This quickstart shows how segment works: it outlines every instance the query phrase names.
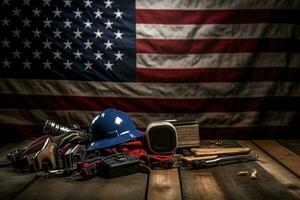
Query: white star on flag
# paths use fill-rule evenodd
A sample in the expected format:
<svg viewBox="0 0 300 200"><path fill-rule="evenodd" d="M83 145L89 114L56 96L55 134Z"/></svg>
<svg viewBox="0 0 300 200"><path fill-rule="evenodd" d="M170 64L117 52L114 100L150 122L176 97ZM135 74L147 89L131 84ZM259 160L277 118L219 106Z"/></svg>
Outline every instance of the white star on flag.
<svg viewBox="0 0 300 200"><path fill-rule="evenodd" d="M30 0L23 0L23 5L30 5Z"/></svg>
<svg viewBox="0 0 300 200"><path fill-rule="evenodd" d="M44 27L48 27L51 28L51 26L52 20L49 20L47 17L46 20L43 21L44 25Z"/></svg>
<svg viewBox="0 0 300 200"><path fill-rule="evenodd" d="M62 17L59 15L63 12L60 10L59 11L57 7L56 10L53 11L54 15L54 17Z"/></svg>
<svg viewBox="0 0 300 200"><path fill-rule="evenodd" d="M32 31L34 35L34 37L38 37L39 39L40 35L41 31L40 32L37 28L36 30Z"/></svg>
<svg viewBox="0 0 300 200"><path fill-rule="evenodd" d="M78 18L76 17L81 18L81 14L84 13L77 8L77 9L78 10L74 11L75 15L75 18Z"/></svg>
<svg viewBox="0 0 300 200"><path fill-rule="evenodd" d="M7 60L7 57L4 61L2 61L4 69L5 67L10 68L10 66L11 62Z"/></svg>
<svg viewBox="0 0 300 200"><path fill-rule="evenodd" d="M45 5L50 6L50 4L51 0L43 0L44 3L43 6L47 6Z"/></svg>
<svg viewBox="0 0 300 200"><path fill-rule="evenodd" d="M118 50L118 53L113 55L117 56L116 57L116 61L119 60L123 60L122 57L124 54L122 53Z"/></svg>
<svg viewBox="0 0 300 200"><path fill-rule="evenodd" d="M89 41L89 40L88 38L86 42L84 42L85 48L86 49L92 49L92 45L93 43Z"/></svg>
<svg viewBox="0 0 300 200"><path fill-rule="evenodd" d="M85 2L84 0L85 6L86 7L91 7L89 8L93 7L91 5L92 1L86 0Z"/></svg>
<svg viewBox="0 0 300 200"><path fill-rule="evenodd" d="M111 42L109 41L111 40L107 40L107 42L103 44L106 46L105 49L112 49L112 47L113 43Z"/></svg>
<svg viewBox="0 0 300 200"><path fill-rule="evenodd" d="M10 42L9 39L8 41L6 37L2 42L2 47L6 47L9 48L10 46Z"/></svg>
<svg viewBox="0 0 300 200"><path fill-rule="evenodd" d="M23 27L28 26L26 27L30 27L30 22L32 21L27 19L29 18L24 18L26 19L22 20L23 24Z"/></svg>
<svg viewBox="0 0 300 200"><path fill-rule="evenodd" d="M9 26L10 19L9 21L5 16L5 18L0 21L2 21L2 25L5 26Z"/></svg>
<svg viewBox="0 0 300 200"><path fill-rule="evenodd" d="M122 19L122 16L123 12L120 12L119 8L116 13L115 11L114 14L116 15L115 18L117 19L118 18Z"/></svg>
<svg viewBox="0 0 300 200"><path fill-rule="evenodd" d="M19 60L20 56L21 52L20 53L17 49L13 52L12 53L14 58L18 58Z"/></svg>
<svg viewBox="0 0 300 200"><path fill-rule="evenodd" d="M57 38L55 37L60 38L61 38L61 34L63 33L56 28L56 30L52 32L54 33L54 38Z"/></svg>
<svg viewBox="0 0 300 200"><path fill-rule="evenodd" d="M68 38L66 42L64 42L65 46L64 48L67 49L69 49L67 48L71 49L72 42L68 41L70 40Z"/></svg>
<svg viewBox="0 0 300 200"><path fill-rule="evenodd" d="M85 71L90 70L88 69L92 70L92 67L93 63L90 63L90 61L88 59L86 63L84 63L85 67Z"/></svg>
<svg viewBox="0 0 300 200"><path fill-rule="evenodd" d="M70 69L71 71L71 66L73 63L68 60L66 60L68 61L64 63L65 67L65 69Z"/></svg>
<svg viewBox="0 0 300 200"><path fill-rule="evenodd" d="M109 18L107 21L108 22L103 23L106 25L106 30L108 28L112 29L112 26L113 22L110 22Z"/></svg>
<svg viewBox="0 0 300 200"><path fill-rule="evenodd" d="M110 63L109 59L108 62L104 64L106 66L105 70L111 70L112 72L112 68L113 64L111 63Z"/></svg>
<svg viewBox="0 0 300 200"><path fill-rule="evenodd" d="M47 58L46 62L43 63L44 67L44 69L51 69L51 66L50 66L52 63L48 61L48 60Z"/></svg>
<svg viewBox="0 0 300 200"><path fill-rule="evenodd" d="M85 27L86 28L91 28L92 22L91 23L88 19L85 23L84 21Z"/></svg>
<svg viewBox="0 0 300 200"><path fill-rule="evenodd" d="M98 8L96 12L94 12L95 16L96 14L95 19L99 18L102 19L102 16L103 12L100 12Z"/></svg>
<svg viewBox="0 0 300 200"><path fill-rule="evenodd" d="M63 22L65 25L64 24L64 28L69 27L67 28L71 28L71 25L72 21L69 21L68 17L67 20Z"/></svg>
<svg viewBox="0 0 300 200"><path fill-rule="evenodd" d="M22 31L20 31L16 28L13 32L12 30L13 36L14 37L18 37L19 39L20 35L20 32Z"/></svg>
<svg viewBox="0 0 300 200"><path fill-rule="evenodd" d="M78 30L80 29L78 27L77 30L74 32L75 36L73 37L77 38L77 37L81 38L81 34L84 32Z"/></svg>
<svg viewBox="0 0 300 200"><path fill-rule="evenodd" d="M112 8L111 3L112 5L113 1L107 0L103 2L106 4L105 8L109 8L108 7Z"/></svg>
<svg viewBox="0 0 300 200"><path fill-rule="evenodd" d="M27 60L24 62L23 61L24 69L28 68L28 69L32 68L30 66L32 63Z"/></svg>
<svg viewBox="0 0 300 200"><path fill-rule="evenodd" d="M3 0L3 4L1 5L9 5L9 0Z"/></svg>
<svg viewBox="0 0 300 200"><path fill-rule="evenodd" d="M75 59L81 59L81 55L84 54L78 51L80 50L78 50L73 54L75 55Z"/></svg>
<svg viewBox="0 0 300 200"><path fill-rule="evenodd" d="M47 39L46 40L44 43L43 41L44 47L45 48L51 49L51 46L49 46L53 43L51 42Z"/></svg>
<svg viewBox="0 0 300 200"><path fill-rule="evenodd" d="M32 10L34 14L34 16L38 16L39 18L41 10L38 9L38 8L34 8L36 9Z"/></svg>
<svg viewBox="0 0 300 200"><path fill-rule="evenodd" d="M103 53L101 53L98 49L97 53L95 53L96 58L94 59L98 60L98 59L102 60L102 57Z"/></svg>
<svg viewBox="0 0 300 200"><path fill-rule="evenodd" d="M103 32L100 32L98 28L96 32L94 32L96 36L94 37L97 38L99 38L97 37L102 38L102 36Z"/></svg>
<svg viewBox="0 0 300 200"><path fill-rule="evenodd" d="M118 32L113 34L117 35L116 36L115 39L122 39L122 35L125 33L121 33L118 29Z"/></svg>
<svg viewBox="0 0 300 200"><path fill-rule="evenodd" d="M40 53L37 49L34 53L33 51L34 59L40 59L40 57L41 51Z"/></svg>
<svg viewBox="0 0 300 200"><path fill-rule="evenodd" d="M71 0L64 0L64 5L65 3L64 7L71 7Z"/></svg>
<svg viewBox="0 0 300 200"><path fill-rule="evenodd" d="M63 54L59 51L57 49L54 53L53 51L54 57L54 59L61 59L61 54Z"/></svg>
<svg viewBox="0 0 300 200"><path fill-rule="evenodd" d="M27 38L23 43L24 44L24 48L30 48L30 46L32 42L30 40L29 42Z"/></svg>
<svg viewBox="0 0 300 200"><path fill-rule="evenodd" d="M14 16L20 16L20 14L21 10L16 7L13 11L12 9L13 15Z"/></svg>

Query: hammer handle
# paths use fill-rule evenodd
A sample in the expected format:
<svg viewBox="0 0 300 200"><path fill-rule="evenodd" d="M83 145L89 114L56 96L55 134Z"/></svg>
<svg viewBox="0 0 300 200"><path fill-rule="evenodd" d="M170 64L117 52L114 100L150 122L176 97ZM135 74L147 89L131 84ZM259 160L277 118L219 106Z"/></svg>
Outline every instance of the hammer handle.
<svg viewBox="0 0 300 200"><path fill-rule="evenodd" d="M250 153L250 148L192 148L191 150L194 154L196 156L202 156L219 155L233 155L246 154Z"/></svg>
<svg viewBox="0 0 300 200"><path fill-rule="evenodd" d="M199 157L189 156L184 156L180 158L183 162L188 162L188 163L193 161L196 160L206 160L215 159L219 156L213 155L211 156L203 156Z"/></svg>

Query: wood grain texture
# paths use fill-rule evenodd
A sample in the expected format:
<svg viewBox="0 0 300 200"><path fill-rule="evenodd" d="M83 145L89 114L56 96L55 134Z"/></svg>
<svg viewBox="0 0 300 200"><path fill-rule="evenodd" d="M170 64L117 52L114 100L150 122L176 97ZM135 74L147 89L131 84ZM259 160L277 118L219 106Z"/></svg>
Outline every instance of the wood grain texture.
<svg viewBox="0 0 300 200"><path fill-rule="evenodd" d="M115 200L123 199L121 200L129 199L136 200L145 199L146 194L147 182L147 175L145 174L138 173L131 175L125 176L109 179L104 179L99 177L95 177L89 180L77 180L67 181L63 178L54 178L50 179L46 178L41 178L34 183L28 188L19 195L18 195L16 199L40 199L47 200L68 199L77 200L82 199L86 200L103 199Z"/></svg>
<svg viewBox="0 0 300 200"><path fill-rule="evenodd" d="M300 177L300 158L298 155L284 147L277 142L273 140L253 140L254 143L266 152L275 159L275 160L283 165L291 171L297 176Z"/></svg>
<svg viewBox="0 0 300 200"><path fill-rule="evenodd" d="M258 200L273 199L271 200L292 199L299 199L292 194L269 173L254 161L251 162L248 162L224 165L198 170L180 170L180 175L182 186L182 194L184 199L234 199L238 200L242 199L249 200L253 199ZM257 179L253 180L250 176L237 176L236 173L246 169L252 170L255 169L258 173ZM233 141L224 141L223 144L227 147L237 147L241 145ZM212 143L207 141L202 143L204 145L209 145Z"/></svg>
<svg viewBox="0 0 300 200"><path fill-rule="evenodd" d="M300 156L300 140L277 140L277 142L286 148L293 152L299 156Z"/></svg>
<svg viewBox="0 0 300 200"><path fill-rule="evenodd" d="M292 173L286 168L280 164L275 160L272 158L262 150L256 146L256 145L249 141L242 140L238 140L238 143L245 147L247 147L251 148L252 155L253 154L257 154L259 157L257 163L261 166L267 171L292 193L300 199L300 179Z"/></svg>
<svg viewBox="0 0 300 200"><path fill-rule="evenodd" d="M6 167L0 168L0 199L11 199L15 197L15 196L29 185L36 180L35 174L33 173L24 173L16 171L12 166L8 166L10 167ZM23 141L25 142L17 143L11 143L3 145L1 145L0 150L0 159L2 163L7 162L6 155L10 152L18 148L24 147L25 145L30 143L32 141Z"/></svg>
<svg viewBox="0 0 300 200"><path fill-rule="evenodd" d="M192 199L203 200L207 199L212 200L221 200L225 199L225 195L215 176L213 175L211 171L192 171L180 170L180 174L182 182L183 198L184 199L189 199L194 200Z"/></svg>
<svg viewBox="0 0 300 200"><path fill-rule="evenodd" d="M263 200L267 199L278 200L294 200L298 198L293 195L270 174L256 163L252 161L252 162L232 164L214 167L206 169L190 171L184 170L180 171L182 186L183 199L231 199L238 200L242 199L247 200ZM255 180L251 179L250 176L237 176L236 173L246 169L256 169L258 173L257 179Z"/></svg>
<svg viewBox="0 0 300 200"><path fill-rule="evenodd" d="M150 200L178 200L182 199L178 169L173 168L175 169L154 170L152 170L149 176L148 192L147 199Z"/></svg>

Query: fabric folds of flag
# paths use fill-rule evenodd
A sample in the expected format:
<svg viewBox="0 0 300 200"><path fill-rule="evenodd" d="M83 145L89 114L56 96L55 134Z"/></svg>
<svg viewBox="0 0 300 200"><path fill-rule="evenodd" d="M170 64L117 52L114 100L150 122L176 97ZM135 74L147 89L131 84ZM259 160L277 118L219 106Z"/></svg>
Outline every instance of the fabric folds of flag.
<svg viewBox="0 0 300 200"><path fill-rule="evenodd" d="M19 2L4 0L1 6L1 49L0 88L0 127L12 135L4 136L8 139L40 135L42 126L45 120L50 119L66 125L76 123L86 128L95 114L106 108L113 107L128 113L133 119L139 128L143 129L151 122L167 119L192 120L199 121L201 138L265 138L269 137L286 138L295 138L299 129L299 113L300 91L299 79L300 55L300 3L296 1L249 1L237 0L215 1L151 0L98 1L90 0L82 1L68 0L60 1L50 0L36 1L24 0Z"/></svg>

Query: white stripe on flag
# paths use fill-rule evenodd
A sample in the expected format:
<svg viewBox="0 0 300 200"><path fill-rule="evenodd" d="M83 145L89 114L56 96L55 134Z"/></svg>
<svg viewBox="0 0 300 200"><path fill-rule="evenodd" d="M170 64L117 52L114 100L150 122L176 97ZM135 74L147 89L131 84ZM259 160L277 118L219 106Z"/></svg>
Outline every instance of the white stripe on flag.
<svg viewBox="0 0 300 200"><path fill-rule="evenodd" d="M245 127L268 126L287 126L294 118L296 112L280 112L271 111L263 113L255 112L212 113L179 113L175 114L171 113L132 113L128 112L127 114L131 117L138 127L143 128L147 126L150 122L171 119L183 120L190 119L198 121L201 128L220 127ZM63 124L76 123L82 126L88 126L99 111L75 111L31 110L4 109L0 109L0 124L36 125L43 125L47 119L60 119L59 123Z"/></svg>
<svg viewBox="0 0 300 200"><path fill-rule="evenodd" d="M180 68L184 69L189 68L238 68L253 67L257 68L270 67L286 67L287 63L287 58L286 53L235 53L229 54L227 53L219 54L183 54L177 55L167 54L137 54L137 68ZM289 67L300 67L299 65L300 57L295 56L293 59L294 60Z"/></svg>
<svg viewBox="0 0 300 200"><path fill-rule="evenodd" d="M212 9L270 9L298 9L300 6L300 1L296 0L295 1L279 0L250 0L252 1L246 0L136 0L136 8L139 9L182 9L186 10L205 9L207 10Z"/></svg>
<svg viewBox="0 0 300 200"><path fill-rule="evenodd" d="M7 79L0 79L0 94L38 95L78 96L95 97L112 97L135 98L151 98L162 99L166 98L179 99L191 99L214 98L252 97L270 97L275 96L280 97L284 96L295 97L300 97L300 83L288 82L223 82L184 83L151 83L133 82L129 83L111 82L77 81L49 80L29 80Z"/></svg>
<svg viewBox="0 0 300 200"><path fill-rule="evenodd" d="M193 25L170 25L148 24L137 24L136 29L137 38L140 39L232 39L255 38L288 38L292 37L293 30L296 26L292 24L270 24L260 23L258 24L215 24ZM297 30L295 33L299 34L294 37L300 36L300 31ZM297 29L300 29L298 25Z"/></svg>

